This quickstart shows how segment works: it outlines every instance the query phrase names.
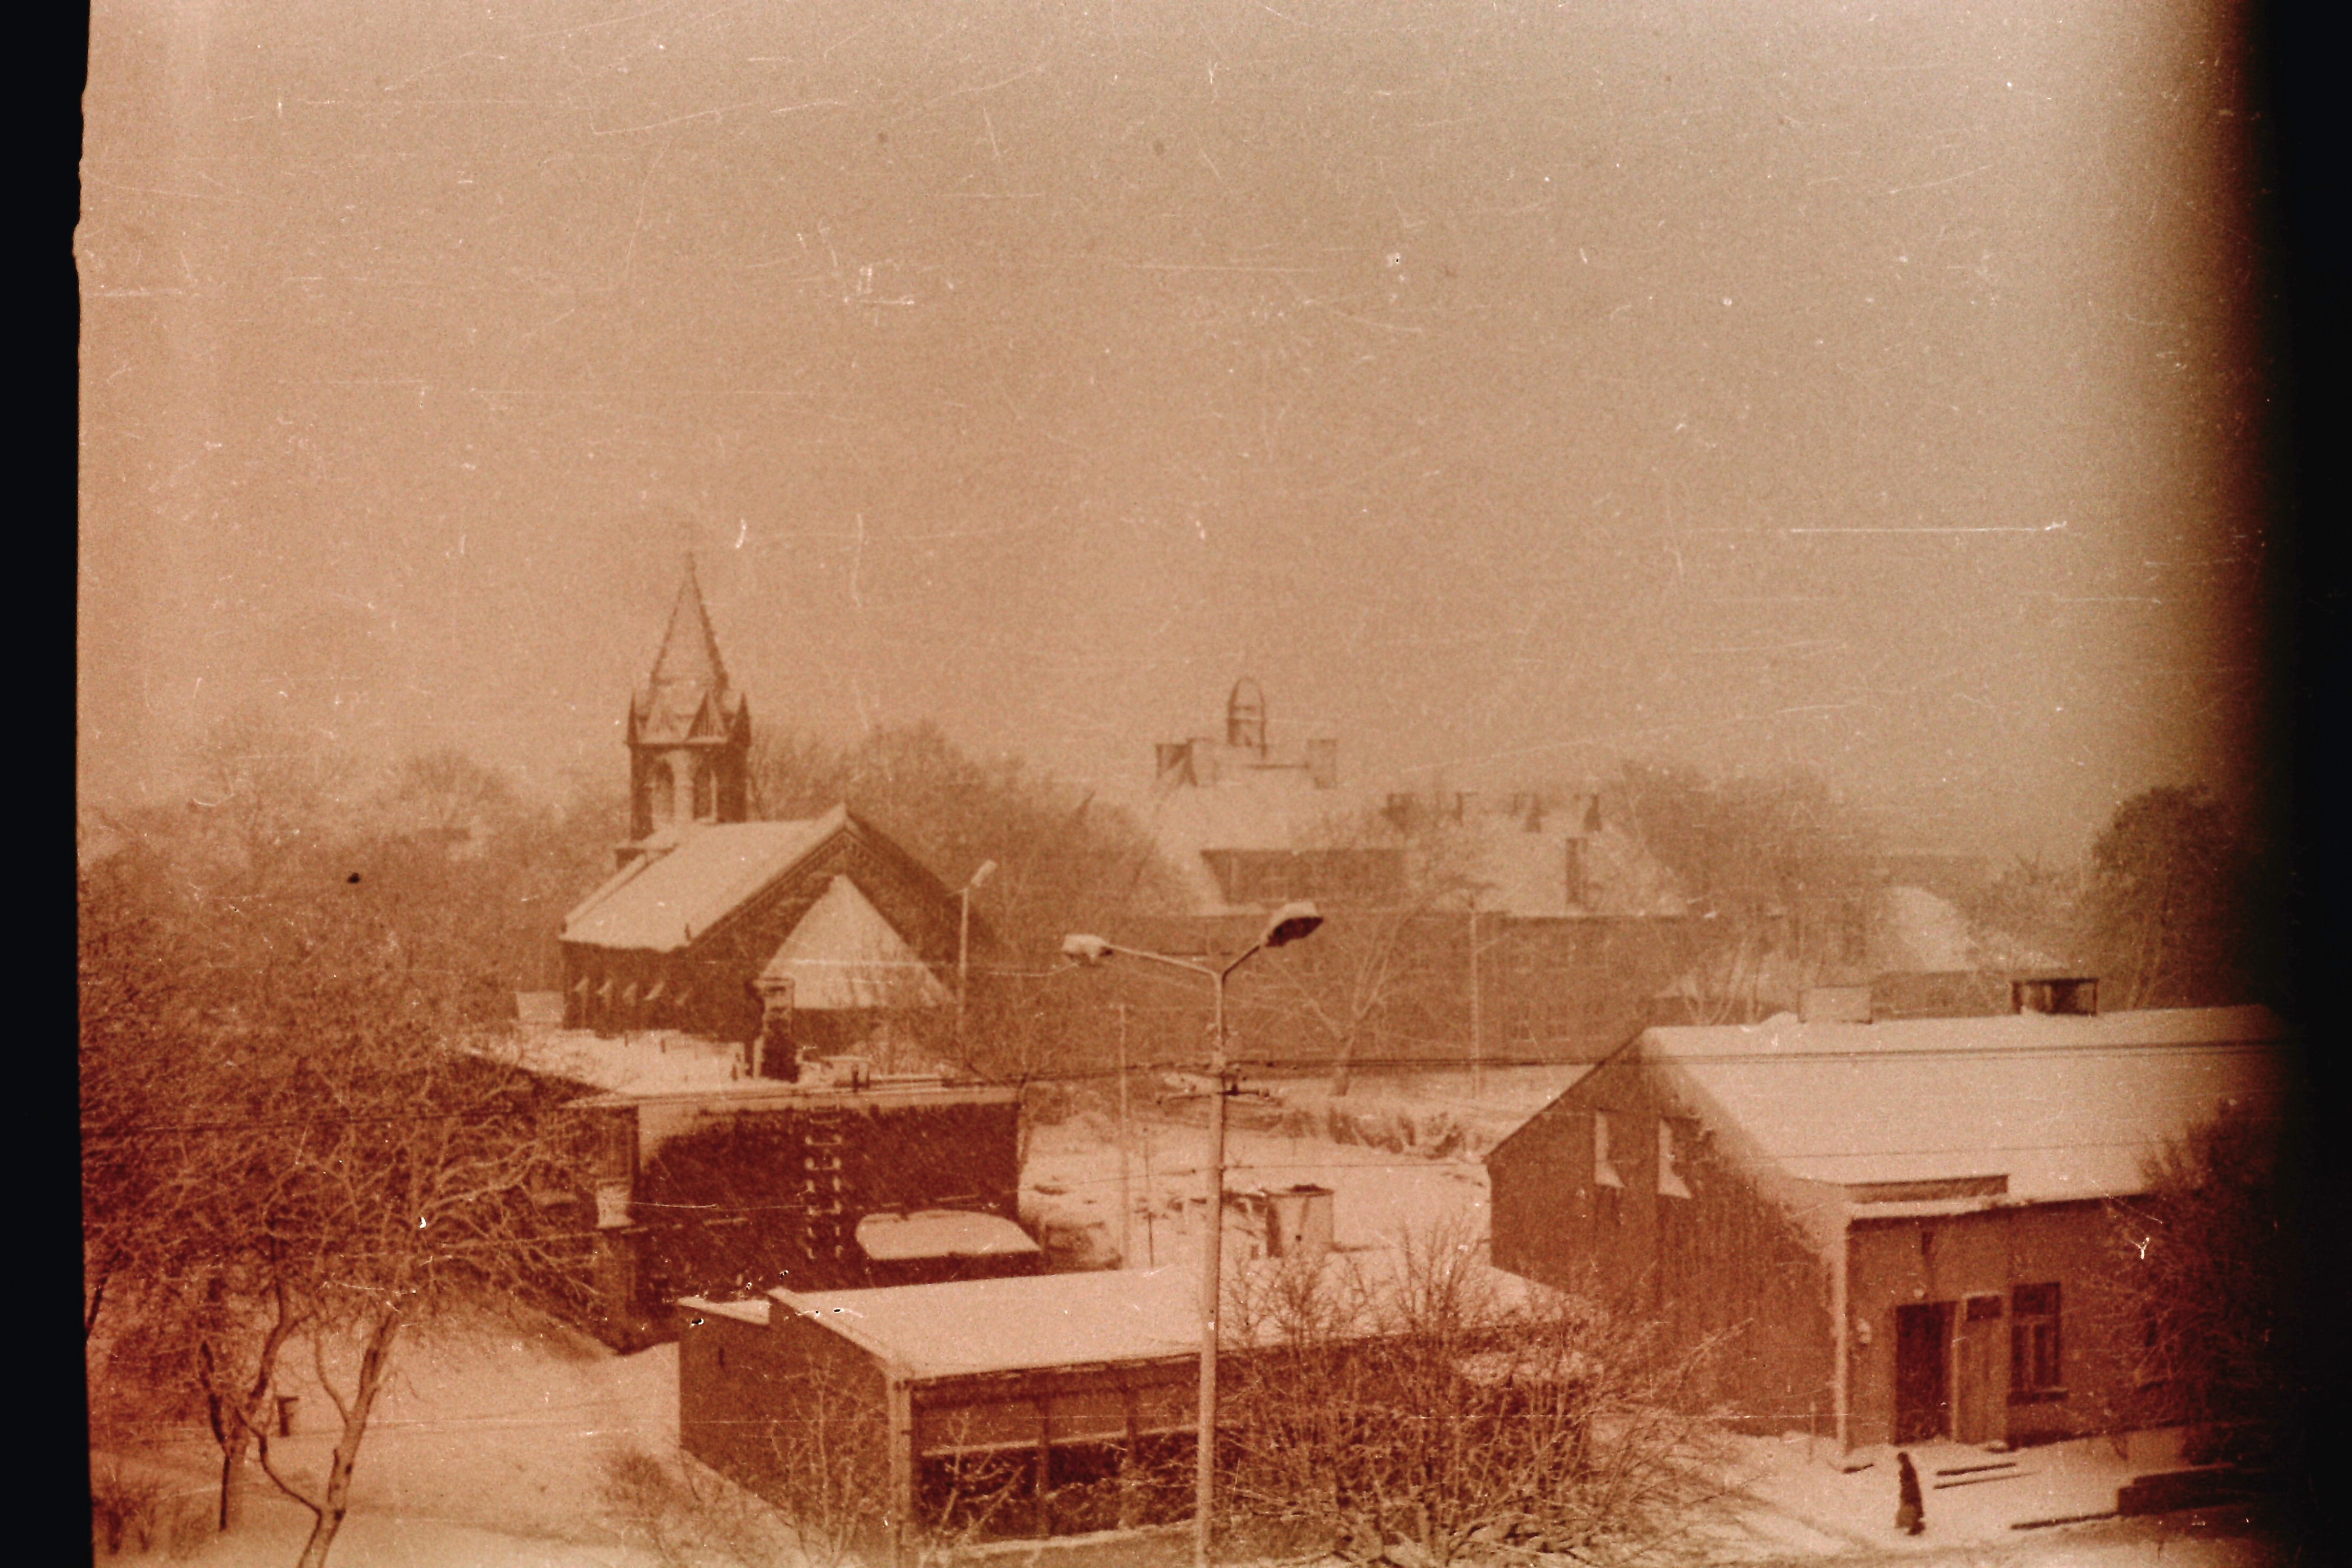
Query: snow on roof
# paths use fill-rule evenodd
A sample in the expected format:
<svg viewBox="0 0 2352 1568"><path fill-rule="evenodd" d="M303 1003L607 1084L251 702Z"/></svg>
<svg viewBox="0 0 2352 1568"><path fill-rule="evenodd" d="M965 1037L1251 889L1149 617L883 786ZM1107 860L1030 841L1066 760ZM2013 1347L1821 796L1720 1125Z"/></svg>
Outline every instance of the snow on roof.
<svg viewBox="0 0 2352 1568"><path fill-rule="evenodd" d="M722 1316L763 1327L769 1323L771 1302L765 1300L732 1301L719 1301L699 1297L680 1298L677 1304L693 1315Z"/></svg>
<svg viewBox="0 0 2352 1568"><path fill-rule="evenodd" d="M1755 1025L1650 1029L1636 1044L1644 1059L1669 1063L1768 1158L1798 1178L1839 1184L1916 1181L1967 1176L2007 1176L2009 1202L2093 1197L2142 1190L2144 1160L2228 1100L2259 1108L2276 1103L2285 1027L2267 1008L2124 1011L2089 1016L2031 1013L1985 1018L1915 1019L1865 1024L1808 1023L1784 1013Z"/></svg>
<svg viewBox="0 0 2352 1568"><path fill-rule="evenodd" d="M783 1309L820 1322L916 1377L929 1378L1097 1363L1142 1360L1197 1354L1198 1273L1170 1266L1154 1270L1106 1270L798 1295L780 1288L770 1294Z"/></svg>
<svg viewBox="0 0 2352 1568"><path fill-rule="evenodd" d="M1141 813L1150 834L1180 879L1195 915L1230 914L1249 907L1231 904L1203 854L1215 851L1284 852L1346 844L1356 839L1363 815L1362 802L1343 792L1315 788L1303 773L1274 769L1232 780L1157 789Z"/></svg>
<svg viewBox="0 0 2352 1568"><path fill-rule="evenodd" d="M930 969L846 875L835 874L825 891L797 924L763 970L761 979L789 978L793 982L793 1005L797 1009L849 1009L946 1006L952 998Z"/></svg>
<svg viewBox="0 0 2352 1568"><path fill-rule="evenodd" d="M1673 888L1671 878L1631 834L1612 822L1587 832L1580 812L1559 811L1546 817L1532 830L1522 818L1505 813L1475 812L1463 827L1471 878L1479 884L1478 908L1485 912L1523 918L1561 918L1593 915L1676 916L1685 913L1685 904ZM1579 843L1580 898L1570 901L1569 872L1570 841Z"/></svg>
<svg viewBox="0 0 2352 1568"><path fill-rule="evenodd" d="M741 1045L665 1030L614 1038L575 1030L546 1031L520 1039L486 1041L485 1051L536 1073L580 1083L600 1091L623 1093L698 1092L774 1084L777 1081L744 1079L746 1064Z"/></svg>
<svg viewBox="0 0 2352 1568"><path fill-rule="evenodd" d="M1629 831L1612 821L1588 831L1583 810L1565 809L1546 814L1532 831L1518 812L1474 808L1452 832L1462 872L1480 886L1479 908L1492 914L1526 918L1612 915L1680 915L1685 908L1668 874ZM1233 914L1252 907L1232 904L1204 856L1217 851L1291 852L1345 847L1411 851L1412 843L1360 793L1315 787L1304 774L1277 768L1209 784L1161 787L1140 811L1149 831L1182 881L1194 915ZM1570 900L1570 841L1579 842L1582 898Z"/></svg>
<svg viewBox="0 0 2352 1568"><path fill-rule="evenodd" d="M1040 1251L1037 1243L1012 1221L995 1215L944 1210L922 1210L908 1214L881 1213L866 1215L858 1223L854 1236L858 1246L872 1260L886 1261L1033 1254Z"/></svg>
<svg viewBox="0 0 2352 1568"><path fill-rule="evenodd" d="M782 1309L820 1322L917 1380L1195 1355L1199 1350L1199 1275L1193 1269L1171 1266L1150 1270L1108 1270L803 1294L779 1289L768 1293ZM1353 1279L1360 1301L1387 1299L1381 1285L1408 1265L1397 1252L1334 1255L1324 1265L1337 1284ZM1459 1263L1507 1302L1534 1297L1542 1289L1482 1263ZM1227 1272L1236 1292L1277 1276L1285 1266L1280 1259L1236 1262Z"/></svg>
<svg viewBox="0 0 2352 1568"><path fill-rule="evenodd" d="M699 825L681 836L674 848L632 863L589 895L566 916L562 941L603 947L669 952L678 950L777 879L847 823L846 809L837 806L820 818L799 821Z"/></svg>

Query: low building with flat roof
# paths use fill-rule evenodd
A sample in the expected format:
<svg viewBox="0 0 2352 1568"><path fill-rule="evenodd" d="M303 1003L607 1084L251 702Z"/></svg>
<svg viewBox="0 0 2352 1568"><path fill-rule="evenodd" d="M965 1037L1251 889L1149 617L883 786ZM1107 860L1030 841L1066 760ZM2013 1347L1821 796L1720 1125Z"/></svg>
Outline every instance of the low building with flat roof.
<svg viewBox="0 0 2352 1568"><path fill-rule="evenodd" d="M945 1542L971 1544L1031 1540L1070 1551L1076 1537L1098 1537L1106 1564L1184 1560L1192 1513L1198 1408L1200 1278L1196 1269L1167 1267L826 1292L769 1291L761 1301L680 1302L680 1442L687 1452L783 1508L804 1502L814 1455L846 1456L880 1500L876 1555L906 1563ZM1266 1300L1302 1266L1347 1283L1334 1300L1354 1303L1368 1338L1408 1264L1400 1253L1335 1255L1308 1263L1257 1259L1231 1266L1220 1355L1243 1358L1276 1345L1271 1318L1240 1303ZM1527 1301L1537 1288L1476 1262L1455 1261L1499 1302Z"/></svg>

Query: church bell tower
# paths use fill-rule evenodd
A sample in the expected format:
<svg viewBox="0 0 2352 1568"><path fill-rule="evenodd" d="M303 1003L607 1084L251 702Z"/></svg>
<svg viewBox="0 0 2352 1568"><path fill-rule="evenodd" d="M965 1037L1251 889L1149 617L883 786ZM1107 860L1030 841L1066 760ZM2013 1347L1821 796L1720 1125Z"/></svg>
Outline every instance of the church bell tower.
<svg viewBox="0 0 2352 1568"><path fill-rule="evenodd" d="M626 741L631 756L631 841L618 853L623 865L698 824L741 822L747 819L750 714L742 695L730 686L689 556L661 647L646 683L632 695Z"/></svg>

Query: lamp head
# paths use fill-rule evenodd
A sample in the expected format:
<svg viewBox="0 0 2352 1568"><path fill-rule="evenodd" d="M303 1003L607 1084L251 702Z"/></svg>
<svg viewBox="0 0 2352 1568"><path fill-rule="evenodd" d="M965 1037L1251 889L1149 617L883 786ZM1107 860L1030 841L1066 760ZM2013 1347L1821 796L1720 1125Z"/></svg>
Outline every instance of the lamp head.
<svg viewBox="0 0 2352 1568"><path fill-rule="evenodd" d="M1071 934L1065 937L1062 946L1064 955L1087 965L1100 964L1111 956L1113 946L1102 937L1086 934Z"/></svg>
<svg viewBox="0 0 2352 1568"><path fill-rule="evenodd" d="M991 860L982 862L972 873L966 885L966 891L975 891L983 885L998 870L997 862Z"/></svg>
<svg viewBox="0 0 2352 1568"><path fill-rule="evenodd" d="M1267 947L1277 947L1309 936L1323 924L1323 919L1313 902L1297 901L1283 904L1272 916L1260 944Z"/></svg>

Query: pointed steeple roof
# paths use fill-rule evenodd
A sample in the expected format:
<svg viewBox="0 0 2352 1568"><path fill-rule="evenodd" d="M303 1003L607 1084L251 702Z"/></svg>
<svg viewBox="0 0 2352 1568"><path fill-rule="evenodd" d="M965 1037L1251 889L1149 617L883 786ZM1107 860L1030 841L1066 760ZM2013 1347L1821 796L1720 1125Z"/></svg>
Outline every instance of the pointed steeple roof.
<svg viewBox="0 0 2352 1568"><path fill-rule="evenodd" d="M688 555L681 586L647 684L635 694L631 714L632 743L672 744L693 740L725 741L741 718L742 696L731 688L702 597L692 555Z"/></svg>
<svg viewBox="0 0 2352 1568"><path fill-rule="evenodd" d="M667 685L700 685L715 689L726 688L728 678L702 598L692 554L686 556L685 573L650 679L656 689Z"/></svg>

